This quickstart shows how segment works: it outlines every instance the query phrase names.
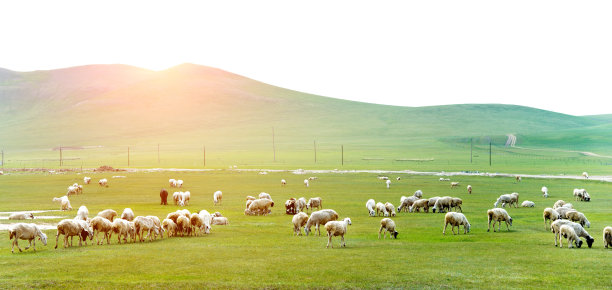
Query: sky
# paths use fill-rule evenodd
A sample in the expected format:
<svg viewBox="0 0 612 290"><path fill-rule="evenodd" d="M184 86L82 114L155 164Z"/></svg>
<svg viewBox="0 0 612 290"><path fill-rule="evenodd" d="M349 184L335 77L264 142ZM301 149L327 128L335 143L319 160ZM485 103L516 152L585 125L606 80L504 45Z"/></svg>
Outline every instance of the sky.
<svg viewBox="0 0 612 290"><path fill-rule="evenodd" d="M406 106L420 106L467 103L494 103L522 105L576 115L612 114L612 1L286 1L20 1L0 1L0 67L17 71L43 70L90 64L118 63L159 70L183 63L192 63L215 67L284 88L331 97L375 103Z"/></svg>

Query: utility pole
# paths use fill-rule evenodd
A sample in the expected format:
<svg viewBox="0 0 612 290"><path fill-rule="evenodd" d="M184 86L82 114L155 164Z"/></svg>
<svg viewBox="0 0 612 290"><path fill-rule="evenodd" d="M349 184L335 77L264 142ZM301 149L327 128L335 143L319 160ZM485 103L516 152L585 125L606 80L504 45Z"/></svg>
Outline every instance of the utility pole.
<svg viewBox="0 0 612 290"><path fill-rule="evenodd" d="M276 161L275 156L275 140L274 127L272 127L272 130L273 144L274 163Z"/></svg>
<svg viewBox="0 0 612 290"><path fill-rule="evenodd" d="M341 149L342 161L342 167L344 163L343 150L343 145L341 145Z"/></svg>
<svg viewBox="0 0 612 290"><path fill-rule="evenodd" d="M317 163L317 159L316 148L316 140L314 140L314 162Z"/></svg>

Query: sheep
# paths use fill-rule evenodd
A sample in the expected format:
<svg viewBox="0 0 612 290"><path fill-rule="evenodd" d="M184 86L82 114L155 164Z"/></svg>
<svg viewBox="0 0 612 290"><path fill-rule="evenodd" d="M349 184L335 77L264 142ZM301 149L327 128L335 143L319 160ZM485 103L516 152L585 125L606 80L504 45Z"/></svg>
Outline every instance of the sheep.
<svg viewBox="0 0 612 290"><path fill-rule="evenodd" d="M451 197L451 202L449 210L452 208L456 211L457 207L461 213L462 212L462 208L461 207L462 203L462 199L461 198L457 198L453 197L452 199Z"/></svg>
<svg viewBox="0 0 612 290"><path fill-rule="evenodd" d="M297 211L302 212L307 206L307 202L305 198L303 196L296 201L296 207Z"/></svg>
<svg viewBox="0 0 612 290"><path fill-rule="evenodd" d="M103 217L107 219L112 222L115 217L117 216L117 212L111 209L107 209L98 213L98 216Z"/></svg>
<svg viewBox="0 0 612 290"><path fill-rule="evenodd" d="M261 192L258 197L260 198L258 199L267 199L272 200L271 196L269 196L271 195L265 192Z"/></svg>
<svg viewBox="0 0 612 290"><path fill-rule="evenodd" d="M35 252L36 250L35 246L37 237L46 247L47 243L47 236L42 232L38 226L34 224L22 223L18 223L10 226L8 230L9 232L9 240L15 239L12 242L12 248L11 252L14 253L14 248L16 244L20 252L23 250L19 247L18 242L19 239L24 240L28 240L30 244L24 250L28 250L31 246ZM34 244L31 243L34 242Z"/></svg>
<svg viewBox="0 0 612 290"><path fill-rule="evenodd" d="M13 213L7 218L10 220L24 220L28 218L34 219L34 215L31 213Z"/></svg>
<svg viewBox="0 0 612 290"><path fill-rule="evenodd" d="M190 219L182 215L178 217L177 222L177 233L180 233L181 236L184 236L185 234L189 235L190 234L190 230L191 224Z"/></svg>
<svg viewBox="0 0 612 290"><path fill-rule="evenodd" d="M511 206L514 202L515 198L512 194L503 194L498 198L494 204L495 209L496 208L501 204L501 207L505 207L506 204L510 204Z"/></svg>
<svg viewBox="0 0 612 290"><path fill-rule="evenodd" d="M588 180L589 176L587 172L583 172L582 175L586 180L587 178Z"/></svg>
<svg viewBox="0 0 612 290"><path fill-rule="evenodd" d="M332 238L334 236L341 236L341 244L339 245L346 247L344 236L346 234L348 225L351 225L351 219L347 217L342 221L330 221L325 224L325 228L328 234L328 243L326 248L329 248L330 244L331 245L333 249Z"/></svg>
<svg viewBox="0 0 612 290"><path fill-rule="evenodd" d="M429 212L429 200L427 199L418 199L420 200L416 200L409 209L409 212L420 212L420 210L422 207L424 212Z"/></svg>
<svg viewBox="0 0 612 290"><path fill-rule="evenodd" d="M575 211L575 210L570 208L564 207L560 207L555 210L560 214L561 218L566 219L568 219L567 214L567 213L571 211Z"/></svg>
<svg viewBox="0 0 612 290"><path fill-rule="evenodd" d="M401 180L401 177L397 177L396 180L399 181Z"/></svg>
<svg viewBox="0 0 612 290"><path fill-rule="evenodd" d="M97 217L92 218L90 223L92 228L98 245L100 245L106 238L107 244L110 244L110 236L112 229L112 222L108 219L101 216L95 216ZM98 238L98 234L103 231L104 235L102 241Z"/></svg>
<svg viewBox="0 0 612 290"><path fill-rule="evenodd" d="M259 215L266 215L270 213L271 212L270 207L274 207L274 203L272 200L266 199L257 199L252 202L249 206L248 211L254 214Z"/></svg>
<svg viewBox="0 0 612 290"><path fill-rule="evenodd" d="M385 181L387 189L389 189L391 184L391 181L390 180L386 180L386 183Z"/></svg>
<svg viewBox="0 0 612 290"><path fill-rule="evenodd" d="M562 248L562 238L567 238L568 244L568 248L572 248L572 242L576 244L579 248L582 244L582 240L580 240L573 227L569 225L562 225L559 229L559 233L560 237L559 242L559 247Z"/></svg>
<svg viewBox="0 0 612 290"><path fill-rule="evenodd" d="M450 181L450 179L449 178L445 178L441 177L440 179L439 177L439 181Z"/></svg>
<svg viewBox="0 0 612 290"><path fill-rule="evenodd" d="M435 196L437 197L433 197L429 198L428 207L432 208L435 204L435 202L441 197Z"/></svg>
<svg viewBox="0 0 612 290"><path fill-rule="evenodd" d="M383 233L383 237L385 240L388 232L391 239L391 237L397 239L398 233L395 229L396 227L394 221L389 218L384 218L380 221L381 226L379 230L378 239L380 239L381 233L384 229L385 232Z"/></svg>
<svg viewBox="0 0 612 290"><path fill-rule="evenodd" d="M521 182L522 179L521 176L517 175L516 177L515 175L516 182Z"/></svg>
<svg viewBox="0 0 612 290"><path fill-rule="evenodd" d="M550 228L547 222L548 220L551 223L561 218L561 216L555 209L551 208L545 208L543 212L543 217L545 225L545 229L550 229Z"/></svg>
<svg viewBox="0 0 612 290"><path fill-rule="evenodd" d="M177 210L177 212L178 212L182 215L189 218L191 214L191 212L190 211L186 209L181 209L183 210Z"/></svg>
<svg viewBox="0 0 612 290"><path fill-rule="evenodd" d="M573 205L571 203L567 203L562 206L563 208L574 209Z"/></svg>
<svg viewBox="0 0 612 290"><path fill-rule="evenodd" d="M223 216L220 212L216 212L211 215L213 217L223 217Z"/></svg>
<svg viewBox="0 0 612 290"><path fill-rule="evenodd" d="M494 209L490 209L487 211L488 219L488 224L489 226L487 232L489 232L491 227L491 223L493 220L493 229L495 233L495 225L497 221L498 223L498 231L501 231L501 223L503 220L506 224L508 232L509 231L509 227L508 225L512 226L512 222L513 220L508 214L505 209L499 208L492 208Z"/></svg>
<svg viewBox="0 0 612 290"><path fill-rule="evenodd" d="M448 212L445 216L445 224L443 232L444 236L448 224L451 224L451 230L455 235L454 229L455 225L458 229L458 233L459 233L460 227L462 224L464 227L464 234L466 234L470 232L470 224L467 219L463 213L452 212Z"/></svg>
<svg viewBox="0 0 612 290"><path fill-rule="evenodd" d="M111 230L111 234L113 233L117 234L118 244L121 244L121 238L123 235L123 239L126 244L127 242L127 238L129 235L130 230L129 232L130 227L129 225L129 221L126 220L122 218L118 218L113 221ZM111 235L109 235L109 238L111 238Z"/></svg>
<svg viewBox="0 0 612 290"><path fill-rule="evenodd" d="M424 193L420 190L418 190L412 195L415 197L420 198L418 199L422 198L423 194Z"/></svg>
<svg viewBox="0 0 612 290"><path fill-rule="evenodd" d="M306 179L304 181L304 185L307 189L309 186L309 181L310 180Z"/></svg>
<svg viewBox="0 0 612 290"><path fill-rule="evenodd" d="M285 179L281 179L281 187L285 187L287 183Z"/></svg>
<svg viewBox="0 0 612 290"><path fill-rule="evenodd" d="M576 211L568 211L566 214L567 219L571 221L580 223L580 225L584 227L585 226L588 228L590 228L590 223L584 214L580 212Z"/></svg>
<svg viewBox="0 0 612 290"><path fill-rule="evenodd" d="M156 216L145 216L148 218L153 221L154 224L157 229L157 231L155 234L154 239L158 239L157 238L158 233L163 239L163 229L161 225L161 223L158 217Z"/></svg>
<svg viewBox="0 0 612 290"><path fill-rule="evenodd" d="M317 177L309 177L308 180L311 181L316 180L319 178Z"/></svg>
<svg viewBox="0 0 612 290"><path fill-rule="evenodd" d="M297 213L296 203L296 199L295 198L291 198L285 202L286 214L293 215Z"/></svg>
<svg viewBox="0 0 612 290"><path fill-rule="evenodd" d="M575 198L576 201L590 201L590 197L588 193L587 193L585 189L574 189L573 194Z"/></svg>
<svg viewBox="0 0 612 290"><path fill-rule="evenodd" d="M129 221L133 221L135 216L131 208L125 208L121 215L121 219L123 219Z"/></svg>
<svg viewBox="0 0 612 290"><path fill-rule="evenodd" d="M169 179L169 186L172 187L176 187L177 185L176 180L174 179Z"/></svg>
<svg viewBox="0 0 612 290"><path fill-rule="evenodd" d="M89 212L86 206L85 205L81 205L83 206L80 206L77 212L77 217L76 215L75 219L80 219L86 221L87 221L89 213Z"/></svg>
<svg viewBox="0 0 612 290"><path fill-rule="evenodd" d="M375 204L376 214L377 216L381 216L379 215L382 214L386 217L390 216L389 215L389 212L387 210L385 206L382 202L379 202Z"/></svg>
<svg viewBox="0 0 612 290"><path fill-rule="evenodd" d="M387 201L384 205L387 211L390 215L390 216L395 217L396 215L395 209L394 205L388 202Z"/></svg>
<svg viewBox="0 0 612 290"><path fill-rule="evenodd" d="M180 179L176 181L176 187L182 188L183 186L183 182L184 184L183 180L180 180Z"/></svg>
<svg viewBox="0 0 612 290"><path fill-rule="evenodd" d="M547 198L549 196L548 193L548 188L545 186L544 185L541 189L542 193L544 198Z"/></svg>
<svg viewBox="0 0 612 290"><path fill-rule="evenodd" d="M212 225L229 225L229 222L227 218L225 217L213 217L212 220Z"/></svg>
<svg viewBox="0 0 612 290"><path fill-rule="evenodd" d="M91 177L84 177L83 180L84 184L90 184L91 180Z"/></svg>
<svg viewBox="0 0 612 290"><path fill-rule="evenodd" d="M610 246L612 247L612 227L608 227L610 226L603 228L603 235L604 247L607 248Z"/></svg>
<svg viewBox="0 0 612 290"><path fill-rule="evenodd" d="M100 179L98 183L99 183L100 186L104 187L108 187L108 180L105 178L101 179Z"/></svg>
<svg viewBox="0 0 612 290"><path fill-rule="evenodd" d="M166 189L162 188L160 191L160 197L161 201L160 205L167 205L167 203L168 191Z"/></svg>
<svg viewBox="0 0 612 290"><path fill-rule="evenodd" d="M188 191L184 191L186 192L182 192L181 197L179 201L179 206L184 206L189 205L190 199L190 192Z"/></svg>
<svg viewBox="0 0 612 290"><path fill-rule="evenodd" d="M131 222L128 222L129 228L129 236L130 236L133 243L137 242L136 241L136 227L134 222L133 221L129 221Z"/></svg>
<svg viewBox="0 0 612 290"><path fill-rule="evenodd" d="M439 212L443 212L446 210L450 210L451 205L452 201L452 198L448 196L447 196L437 199L434 205L432 210L434 214L437 210Z"/></svg>
<svg viewBox="0 0 612 290"><path fill-rule="evenodd" d="M591 199L589 194L587 193L589 192L584 191L583 196L583 201L590 202Z"/></svg>
<svg viewBox="0 0 612 290"><path fill-rule="evenodd" d="M390 179L386 176L379 176L378 179L381 180L387 180Z"/></svg>
<svg viewBox="0 0 612 290"><path fill-rule="evenodd" d="M472 186L471 185L467 185L467 189L469 195L470 194L472 193Z"/></svg>
<svg viewBox="0 0 612 290"><path fill-rule="evenodd" d="M566 220L559 219L551 224L551 230L555 235L555 246L557 246L557 239L559 239L560 229L561 225L568 225L572 226L574 230L579 237L583 237L586 241L589 248L591 248L594 241L594 239L580 224L576 223ZM581 243L577 243L577 247L580 248Z"/></svg>
<svg viewBox="0 0 612 290"><path fill-rule="evenodd" d="M174 192L173 195L173 200L175 205L178 205L180 200L181 200L182 196L182 192Z"/></svg>
<svg viewBox="0 0 612 290"><path fill-rule="evenodd" d="M201 210L199 213L199 214L203 221L204 225L204 230L205 234L209 234L212 222L212 216L209 212L205 210Z"/></svg>
<svg viewBox="0 0 612 290"><path fill-rule="evenodd" d="M369 199L366 203L366 208L368 209L369 215L369 216L373 217L377 214L376 213L374 209L375 205L376 204L374 199Z"/></svg>
<svg viewBox="0 0 612 290"><path fill-rule="evenodd" d="M78 186L69 186L67 190L66 196L75 195L78 193Z"/></svg>
<svg viewBox="0 0 612 290"><path fill-rule="evenodd" d="M169 219L164 219L162 222L162 228L167 232L167 236L170 237L176 235L176 231L177 227L176 223L173 220Z"/></svg>
<svg viewBox="0 0 612 290"><path fill-rule="evenodd" d="M559 200L555 202L553 206L553 209L557 209L557 208L561 207L566 204L566 202L562 200Z"/></svg>
<svg viewBox="0 0 612 290"><path fill-rule="evenodd" d="M213 199L214 205L221 204L223 196L222 192L220 191L215 191L213 195Z"/></svg>
<svg viewBox="0 0 612 290"><path fill-rule="evenodd" d="M170 219L171 220L175 223L176 223L179 216L183 216L181 215L183 214L177 211L175 212L169 213L166 218L166 219Z"/></svg>
<svg viewBox="0 0 612 290"><path fill-rule="evenodd" d="M245 209L247 209L247 211L250 205L254 200L248 200L246 201L246 205Z"/></svg>
<svg viewBox="0 0 612 290"><path fill-rule="evenodd" d="M247 196L246 198L247 202L249 200L254 200L258 198L251 196Z"/></svg>
<svg viewBox="0 0 612 290"><path fill-rule="evenodd" d="M415 201L419 199L420 198L413 196L409 196L411 197L407 197L402 200L401 199L401 203L397 210L398 210L399 213L403 208L405 212L412 206Z"/></svg>
<svg viewBox="0 0 612 290"><path fill-rule="evenodd" d="M316 226L316 230L320 237L320 225L324 225L330 221L334 221L338 219L338 214L334 210L328 209L323 210L315 211L310 216L304 228L304 230L307 236L309 235L311 226Z"/></svg>
<svg viewBox="0 0 612 290"><path fill-rule="evenodd" d="M53 199L54 202L60 202L60 210L64 211L73 209L67 196L63 196L59 198L55 197Z"/></svg>
<svg viewBox="0 0 612 290"><path fill-rule="evenodd" d="M307 222L308 218L307 214L303 212L300 212L293 216L292 221L294 228L294 234L297 235L302 235L301 228L305 226Z"/></svg>
<svg viewBox="0 0 612 290"><path fill-rule="evenodd" d="M194 213L189 217L191 226L192 227L199 230L200 234L201 234L204 232L205 228L205 226L203 218L197 213ZM193 232L194 236L195 234L195 229Z"/></svg>
<svg viewBox="0 0 612 290"><path fill-rule="evenodd" d="M137 216L134 220L136 236L137 234L140 242L144 242L144 240L148 238L151 243L152 239L152 232L156 235L160 234L158 228L153 220L147 217ZM178 219L186 219L189 221L187 218L181 215ZM147 232L147 237L143 237L146 230Z"/></svg>
<svg viewBox="0 0 612 290"><path fill-rule="evenodd" d="M459 183L460 182L451 182L451 189L458 187Z"/></svg>
<svg viewBox="0 0 612 290"><path fill-rule="evenodd" d="M319 210L322 209L322 200L320 197L316 197L314 198L310 198L307 203L306 208L312 210L316 207L318 211Z"/></svg>
<svg viewBox="0 0 612 290"><path fill-rule="evenodd" d="M77 223L78 223L82 230L79 235L81 240L87 245L87 238L89 238L92 242L92 246L93 244L93 231L90 227L90 220L86 220L78 219L74 218L76 219L72 219ZM71 247L72 245L72 236L71 238Z"/></svg>
<svg viewBox="0 0 612 290"><path fill-rule="evenodd" d="M60 221L57 226L56 241L55 250L58 246L58 240L60 235L64 235L64 248L68 247L68 237L79 236L79 246L82 246L82 237L81 232L86 231L76 220L70 219L65 219Z"/></svg>
<svg viewBox="0 0 612 290"><path fill-rule="evenodd" d="M531 201L526 200L522 202L521 207L535 207L535 203Z"/></svg>

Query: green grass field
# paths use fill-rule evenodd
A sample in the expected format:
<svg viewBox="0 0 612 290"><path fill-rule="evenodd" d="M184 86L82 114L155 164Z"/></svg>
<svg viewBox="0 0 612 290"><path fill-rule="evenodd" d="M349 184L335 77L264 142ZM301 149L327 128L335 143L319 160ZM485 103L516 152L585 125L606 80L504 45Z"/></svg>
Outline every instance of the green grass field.
<svg viewBox="0 0 612 290"><path fill-rule="evenodd" d="M64 193L67 186L90 174L94 180L109 177L109 188L102 188L95 184L85 186L84 195L70 197L74 211L50 214L73 218L79 205L87 205L91 216L104 209L111 208L119 212L129 206L138 215L155 215L162 218L179 207L159 205L159 188L166 187L168 178L181 178L192 195L189 211L219 211L230 220L230 226L215 226L208 236L163 239L152 242L118 245L114 236L111 245L60 248L54 251L56 230L48 230L49 243L46 247L37 242L37 250L11 254L7 232L0 232L0 288L52 287L57 288L163 288L177 287L198 288L330 288L537 288L608 288L612 283L609 272L612 250L604 249L601 236L602 229L612 224L609 210L612 205L611 184L587 180L524 179L518 184L512 178L458 177L451 179L461 183L460 189L450 189L448 182L439 182L437 176L403 176L401 181L394 180L390 190L372 174L318 174L319 179L306 188L301 184L305 176L288 173L271 173L262 176L254 172L211 171L202 173L186 172L67 174L63 175L19 174L0 176L1 211L19 211L60 208L51 199ZM473 228L468 235L442 235L444 214L427 213L400 213L394 219L400 234L398 240L377 240L380 217L368 217L365 202L370 198L398 206L401 195L410 195L417 189L423 190L425 197L450 195L463 198L463 209ZM335 249L326 249L327 237L292 237L291 216L284 214L283 202L289 197L309 197L321 196L325 207L336 210L341 218L350 217L353 223L346 236L347 248L338 248L339 239L333 238ZM596 240L592 248L571 249L554 247L554 235L544 228L541 211L559 199L569 201L589 218L591 225L587 230ZM536 208L507 208L515 223L509 231L487 232L486 212L499 195L516 191L520 193L520 200L533 200ZM270 216L247 216L243 214L245 195L256 195L262 191L270 193L276 203ZM574 202L572 196L572 188L587 188L593 202ZM222 190L224 194L223 206L213 206L212 192ZM540 189L544 185L549 188L550 198L542 199ZM468 195L464 189L468 183L474 187L473 195ZM35 220L36 223L56 223L60 220ZM282 177L289 182L286 188L279 187ZM126 179L110 179L111 175L127 175Z"/></svg>

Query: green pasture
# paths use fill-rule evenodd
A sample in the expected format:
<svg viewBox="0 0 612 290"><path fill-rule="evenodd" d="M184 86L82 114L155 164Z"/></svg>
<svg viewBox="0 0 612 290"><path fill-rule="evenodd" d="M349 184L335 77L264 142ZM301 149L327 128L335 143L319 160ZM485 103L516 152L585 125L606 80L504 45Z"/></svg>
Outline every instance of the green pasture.
<svg viewBox="0 0 612 290"><path fill-rule="evenodd" d="M307 189L301 183L308 176L274 172L264 175L253 172L220 171L203 172L107 173L69 173L61 175L12 173L0 177L0 212L54 209L60 208L51 198L64 194L67 186L75 182L82 183L82 176L92 176L93 183L85 186L83 195L71 196L73 211L44 213L73 218L79 205L87 205L91 216L109 207L120 213L126 207L132 208L137 215L155 215L162 218L179 207L172 205L160 206L158 193L170 178L181 178L191 193L190 211L219 211L230 220L230 226L215 226L207 236L167 238L150 242L118 245L114 235L110 245L61 248L55 249L55 230L45 231L49 238L48 246L37 243L37 250L11 254L7 231L0 232L0 288L48 287L53 288L165 288L176 287L199 288L435 288L550 288L606 288L612 285L610 270L612 250L603 248L601 229L611 224L612 186L608 183L586 180L523 179L519 184L513 178L471 177L453 177L462 185L457 189L451 189L448 182L440 182L437 176L420 176L402 175L399 182L394 174L390 190L373 174L317 174L318 179ZM463 210L473 228L468 235L442 235L444 215L437 213L399 213L394 219L400 234L397 240L377 240L380 217L368 217L365 202L370 198L398 206L401 195L410 195L420 188L426 197L450 195L463 198ZM339 238L333 238L334 249L326 249L327 238L315 236L292 236L291 216L285 215L283 205L286 198L321 196L324 207L336 210L341 218L350 217L353 223L346 234L347 248L338 248ZM593 248L567 249L554 247L554 235L544 228L541 211L559 199L570 201L590 219L591 227L586 230L596 239ZM497 195L519 191L521 202L527 199L535 202L536 208L508 208L515 224L508 231L487 232L486 210L492 207ZM263 191L270 193L276 203L270 216L247 216L243 214L245 196L258 194ZM589 203L572 201L573 188L586 188L593 200ZM212 193L222 189L224 198L222 206L213 206ZM101 178L109 178L109 188L101 188L94 182ZM541 186L548 186L550 197L544 200L540 191ZM56 223L60 220L34 219L34 223ZM473 194L468 195L465 188L468 183L474 187ZM280 178L288 181L287 187L280 187ZM112 179L112 175L126 175L126 179Z"/></svg>

